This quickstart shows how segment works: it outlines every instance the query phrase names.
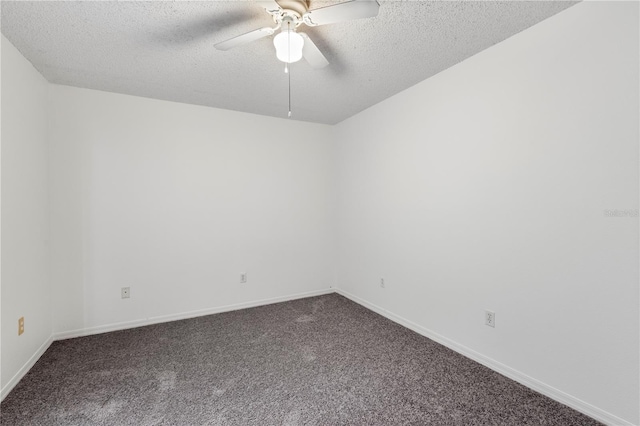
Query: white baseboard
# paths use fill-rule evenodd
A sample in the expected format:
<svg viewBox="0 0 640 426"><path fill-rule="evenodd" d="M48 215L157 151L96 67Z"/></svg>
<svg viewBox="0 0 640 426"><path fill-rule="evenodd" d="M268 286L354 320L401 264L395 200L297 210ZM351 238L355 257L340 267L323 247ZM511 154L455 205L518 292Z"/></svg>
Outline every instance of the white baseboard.
<svg viewBox="0 0 640 426"><path fill-rule="evenodd" d="M49 348L53 341L51 335L36 351L11 379L0 391L0 401L4 400L5 398L10 392L28 372L45 352Z"/></svg>
<svg viewBox="0 0 640 426"><path fill-rule="evenodd" d="M124 322L64 332L55 333L41 345L35 353L1 390L0 400L3 400L51 345L53 341L96 334L185 319L265 305L333 293L335 292L393 321L449 348L495 371L563 404L568 406L605 424L613 426L633 426L633 424L529 376L490 358L389 311L343 290L335 288L330 288L319 290L241 303L176 314L154 317L141 320Z"/></svg>
<svg viewBox="0 0 640 426"><path fill-rule="evenodd" d="M122 330L155 324L197 317L248 308L266 305L327 294L334 293L336 289L329 288L324 289L260 300L198 310L174 314L146 318L138 320L116 323L93 327L60 332L53 334L53 340L60 340L104 333L114 331Z"/></svg>
<svg viewBox="0 0 640 426"><path fill-rule="evenodd" d="M633 426L633 424L610 413L572 396L510 367L483 355L469 348L391 312L341 289L335 288L337 293L397 323L445 346L495 371L521 384L603 423L612 426Z"/></svg>
<svg viewBox="0 0 640 426"><path fill-rule="evenodd" d="M155 324L225 312L254 307L299 299L333 293L336 291L331 288L325 289L247 302L181 313L162 316L152 317L140 320L130 321L70 331L55 333L44 342L33 355L1 390L0 397L0 401L4 399L35 364L54 341L58 340L91 335Z"/></svg>

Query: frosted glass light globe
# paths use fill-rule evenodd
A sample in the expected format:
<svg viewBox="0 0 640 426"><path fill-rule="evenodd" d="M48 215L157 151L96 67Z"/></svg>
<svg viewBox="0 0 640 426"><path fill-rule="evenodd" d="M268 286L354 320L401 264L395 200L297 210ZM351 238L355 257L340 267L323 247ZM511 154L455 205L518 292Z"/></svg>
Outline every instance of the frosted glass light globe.
<svg viewBox="0 0 640 426"><path fill-rule="evenodd" d="M299 61L302 57L302 51L304 43L304 40L302 36L294 31L288 30L284 30L275 36L273 40L276 51L276 55L279 60L286 63L293 63Z"/></svg>

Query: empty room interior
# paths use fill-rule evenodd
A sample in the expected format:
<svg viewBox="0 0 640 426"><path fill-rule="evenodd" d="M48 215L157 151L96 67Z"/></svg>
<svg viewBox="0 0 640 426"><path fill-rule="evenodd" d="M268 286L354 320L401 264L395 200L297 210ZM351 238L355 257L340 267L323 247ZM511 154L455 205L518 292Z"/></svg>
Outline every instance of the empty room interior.
<svg viewBox="0 0 640 426"><path fill-rule="evenodd" d="M209 2L1 2L1 423L8 425L623 425L640 425L639 68L639 3L634 1L340 1L273 0Z"/></svg>

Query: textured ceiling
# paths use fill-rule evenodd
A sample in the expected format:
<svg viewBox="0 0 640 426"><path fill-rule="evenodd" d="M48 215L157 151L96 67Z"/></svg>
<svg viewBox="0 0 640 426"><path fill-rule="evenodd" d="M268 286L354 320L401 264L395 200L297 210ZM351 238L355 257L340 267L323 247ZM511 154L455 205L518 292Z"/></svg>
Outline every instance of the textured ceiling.
<svg viewBox="0 0 640 426"><path fill-rule="evenodd" d="M80 2L40 1L2 1L2 32L49 82L54 83L280 117L287 115L287 78L282 65L276 58L271 36L229 51L216 51L214 43L265 26L274 26L270 16L254 1L163 2L95 1ZM335 124L571 6L573 2L533 1L381 1L378 17L311 28L303 27L331 63L326 69L313 69L303 60L293 65L291 77L293 119L330 124ZM311 0L310 10L335 3Z"/></svg>

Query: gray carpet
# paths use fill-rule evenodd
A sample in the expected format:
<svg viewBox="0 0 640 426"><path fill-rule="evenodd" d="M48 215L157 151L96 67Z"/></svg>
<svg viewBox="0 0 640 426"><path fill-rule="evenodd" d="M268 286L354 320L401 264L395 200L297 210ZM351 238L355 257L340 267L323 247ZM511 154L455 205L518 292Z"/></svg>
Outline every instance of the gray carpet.
<svg viewBox="0 0 640 426"><path fill-rule="evenodd" d="M336 294L323 296L116 332L55 342L0 406L1 425L564 425L597 425L596 421L514 382L432 341L394 323Z"/></svg>

